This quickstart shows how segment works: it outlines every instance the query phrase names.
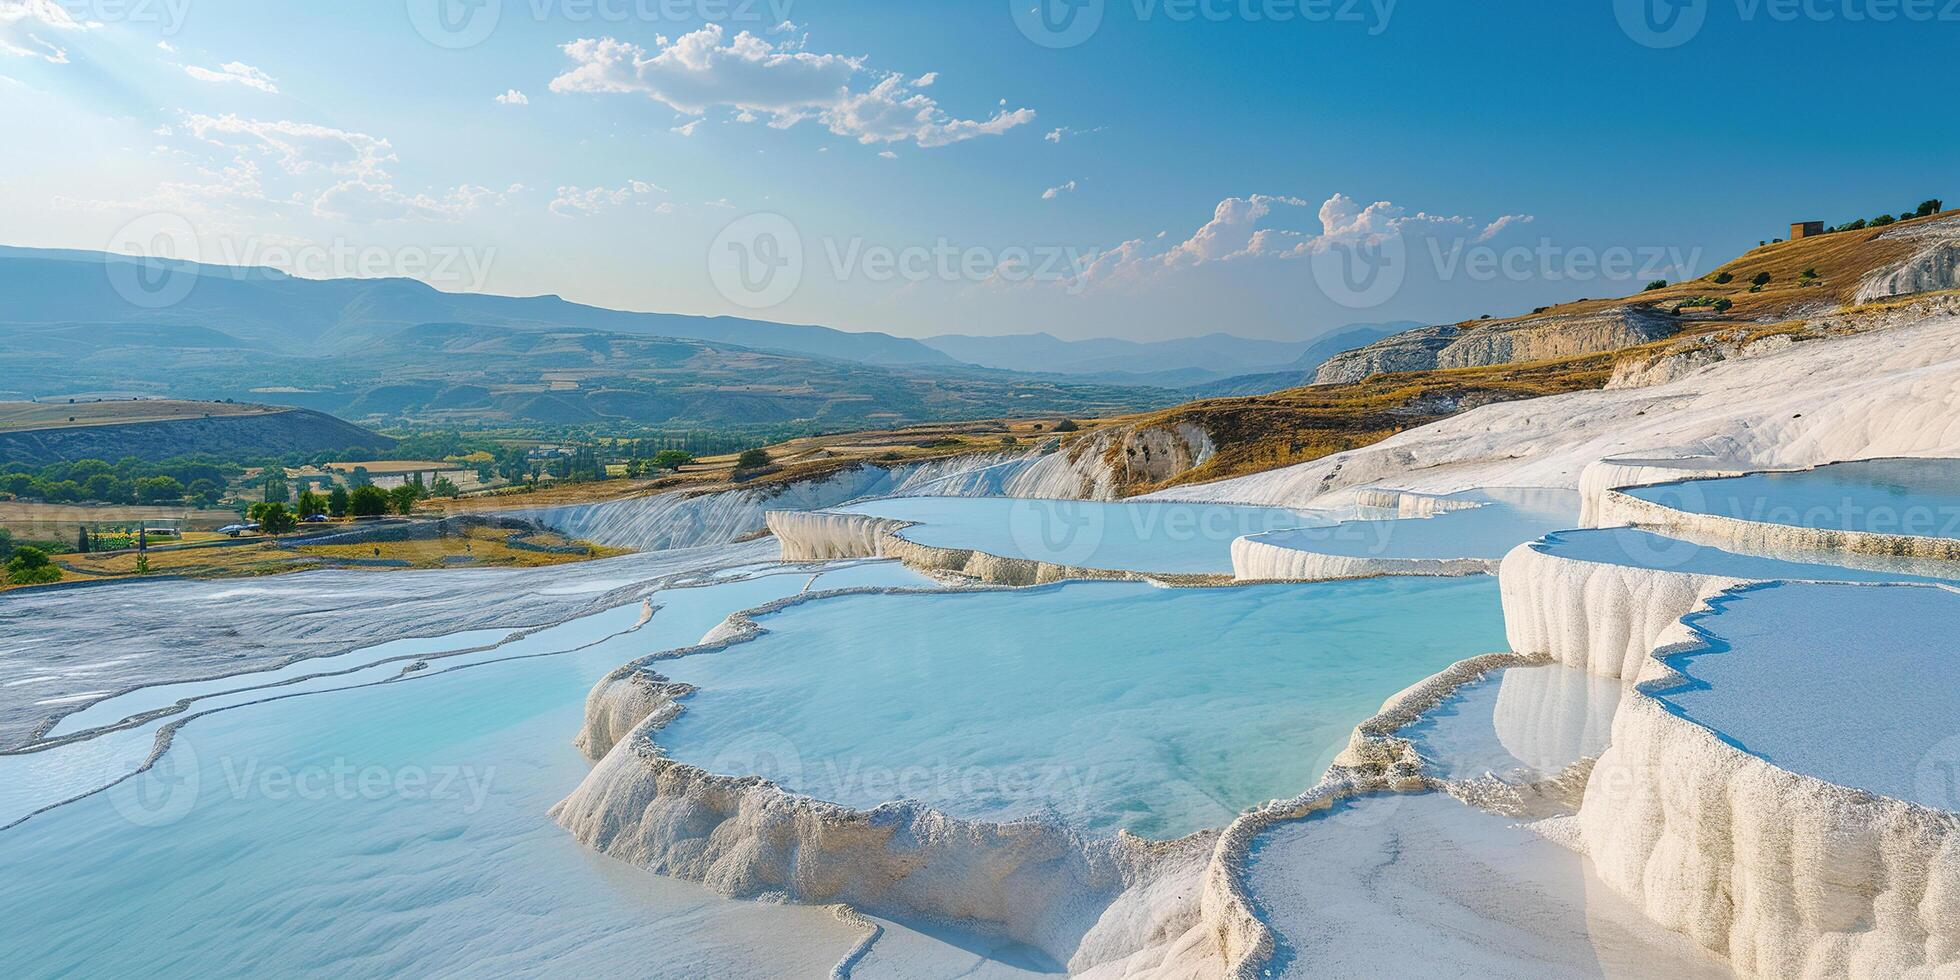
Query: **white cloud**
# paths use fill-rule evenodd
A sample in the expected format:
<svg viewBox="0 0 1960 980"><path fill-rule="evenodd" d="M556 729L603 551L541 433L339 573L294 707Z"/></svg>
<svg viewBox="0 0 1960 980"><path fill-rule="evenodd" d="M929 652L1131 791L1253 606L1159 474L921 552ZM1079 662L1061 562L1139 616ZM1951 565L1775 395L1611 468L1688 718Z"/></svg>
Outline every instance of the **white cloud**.
<svg viewBox="0 0 1960 980"><path fill-rule="evenodd" d="M1288 260L1307 256L1337 244L1377 241L1393 235L1435 231L1446 227L1482 228L1480 242L1509 226L1530 221L1529 215L1508 215L1484 225L1464 216L1410 212L1388 201L1378 201L1365 205L1336 192L1316 207L1307 200L1293 196L1253 195L1220 200L1210 219L1183 240L1165 247L1166 234L1160 230L1152 243L1136 238L1099 253L1082 276L1089 283L1137 282L1216 263L1256 260Z"/></svg>
<svg viewBox="0 0 1960 980"><path fill-rule="evenodd" d="M1047 188L1041 195L1042 200L1053 200L1066 193L1071 193L1077 189L1078 181L1070 180L1060 185Z"/></svg>
<svg viewBox="0 0 1960 980"><path fill-rule="evenodd" d="M472 185L461 185L439 197L405 193L382 181L355 179L341 182L327 189L313 203L312 210L317 216L367 222L380 222L417 219L451 220L484 207L505 205L509 198L522 190L522 185L514 184L503 191Z"/></svg>
<svg viewBox="0 0 1960 980"><path fill-rule="evenodd" d="M633 179L616 188L599 187L585 188L567 185L558 187L556 196L549 206L551 212L562 217L571 217L594 214L634 202L645 204L645 198L654 194L664 194L666 189L650 182ZM671 209L656 208L661 214Z"/></svg>
<svg viewBox="0 0 1960 980"><path fill-rule="evenodd" d="M530 100L524 93L516 89L512 88L503 93L494 97L494 101L500 104L521 106L528 105Z"/></svg>
<svg viewBox="0 0 1960 980"><path fill-rule="evenodd" d="M1057 127L1044 135L1044 139L1049 142L1060 143L1066 138L1102 132L1106 127L1096 127L1084 130L1067 127Z"/></svg>
<svg viewBox="0 0 1960 980"><path fill-rule="evenodd" d="M1495 237L1507 228L1515 224L1523 224L1532 222L1535 218L1530 215L1504 215L1493 221L1478 235L1477 242L1485 242Z"/></svg>
<svg viewBox="0 0 1960 980"><path fill-rule="evenodd" d="M166 40L159 40L156 46L158 50L169 54L173 54L177 53L178 49Z"/></svg>
<svg viewBox="0 0 1960 980"><path fill-rule="evenodd" d="M390 141L363 133L289 120L248 120L233 114L221 116L185 114L183 127L197 140L247 153L258 153L272 158L288 173L298 175L323 171L349 177L371 177L381 174L386 164L396 159Z"/></svg>
<svg viewBox="0 0 1960 980"><path fill-rule="evenodd" d="M501 206L523 188L514 184L502 191L466 184L443 191L415 192L397 188L388 168L397 159L389 141L369 134L290 120L264 120L182 113L176 126L159 127L156 136L216 152L187 156L200 179L165 181L143 202L143 206L207 214L244 214L262 218L307 213L324 218L371 222L407 220L451 220L484 207ZM126 208L130 202L67 201L68 207Z"/></svg>
<svg viewBox="0 0 1960 980"><path fill-rule="evenodd" d="M934 99L916 90L938 80L931 71L909 82L899 74L871 72L861 57L803 51L801 41L776 44L744 31L729 39L720 25L711 24L676 39L658 38L654 52L615 38L581 39L562 46L575 65L551 81L552 91L564 93L639 93L688 115L700 116L715 108L733 109L737 121L766 120L771 127L784 128L815 118L836 134L867 144L911 142L922 147L940 146L980 136L997 134L1033 120L1033 109L1000 110L985 120L958 119L945 112ZM851 84L864 74L877 77L870 87L854 91Z"/></svg>
<svg viewBox="0 0 1960 980"><path fill-rule="evenodd" d="M73 32L91 29L101 25L76 21L65 6L55 0L0 0L0 55L37 58L50 63L65 64L69 62L65 48L43 37L42 32L68 31Z"/></svg>
<svg viewBox="0 0 1960 980"><path fill-rule="evenodd" d="M279 94L274 79L262 70L250 65L235 61L221 65L217 70L196 66L185 66L184 70L189 76L202 81L239 84L271 94Z"/></svg>
<svg viewBox="0 0 1960 980"><path fill-rule="evenodd" d="M685 137L691 137L695 132L702 122L702 118L696 118L682 125L672 127L670 131Z"/></svg>
<svg viewBox="0 0 1960 980"><path fill-rule="evenodd" d="M897 159L897 155L895 152L888 150L879 152L878 156L885 159Z"/></svg>

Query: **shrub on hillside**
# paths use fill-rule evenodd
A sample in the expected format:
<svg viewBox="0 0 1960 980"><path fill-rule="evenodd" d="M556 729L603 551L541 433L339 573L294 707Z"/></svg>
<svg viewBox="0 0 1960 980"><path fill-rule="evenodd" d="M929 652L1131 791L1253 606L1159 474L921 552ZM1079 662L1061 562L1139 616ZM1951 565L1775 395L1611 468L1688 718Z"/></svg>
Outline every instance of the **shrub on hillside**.
<svg viewBox="0 0 1960 980"><path fill-rule="evenodd" d="M389 500L387 492L371 484L366 484L355 488L350 494L349 507L352 514L357 517L370 517L384 515L389 508Z"/></svg>
<svg viewBox="0 0 1960 980"><path fill-rule="evenodd" d="M60 568L52 563L44 551L37 547L24 545L17 548L6 565L8 582L17 585L43 584L58 581L63 577Z"/></svg>
<svg viewBox="0 0 1960 980"><path fill-rule="evenodd" d="M753 470L769 465L771 461L771 457L765 448L752 448L741 453L737 460L736 465L736 470Z"/></svg>

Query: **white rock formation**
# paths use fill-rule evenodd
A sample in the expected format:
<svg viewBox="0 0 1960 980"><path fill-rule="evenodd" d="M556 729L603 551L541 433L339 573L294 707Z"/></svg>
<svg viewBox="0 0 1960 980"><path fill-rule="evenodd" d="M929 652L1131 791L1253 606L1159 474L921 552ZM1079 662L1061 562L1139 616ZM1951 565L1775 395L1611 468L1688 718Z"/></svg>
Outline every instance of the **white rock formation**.
<svg viewBox="0 0 1960 980"><path fill-rule="evenodd" d="M1241 581L1313 581L1380 576L1458 576L1490 573L1496 570L1497 560L1478 558L1407 558L1336 555L1271 543L1257 535L1234 539L1232 546L1234 577Z"/></svg>
<svg viewBox="0 0 1960 980"><path fill-rule="evenodd" d="M1657 639L1704 599L1748 580L1641 567L1573 560L1549 553L1533 543L1519 545L1504 559L1498 574L1509 646L1516 652L1550 657L1557 662L1601 676L1626 679L1630 684L1648 660Z"/></svg>
<svg viewBox="0 0 1960 980"><path fill-rule="evenodd" d="M674 492L589 504L512 511L510 515L535 520L572 537L608 545L652 550L732 542L764 530L766 513L772 510L815 510L867 498L897 496L988 496L1110 499L1114 480L1098 452L1072 452L1045 446L1029 452L971 455L919 463L888 466L864 463L823 479L707 493Z"/></svg>
<svg viewBox="0 0 1960 980"><path fill-rule="evenodd" d="M1877 237L1910 242L1916 249L1908 258L1872 273L1861 283L1854 301L1860 304L1907 294L1960 288L1960 216L1889 229Z"/></svg>
<svg viewBox="0 0 1960 980"><path fill-rule="evenodd" d="M1325 506L1353 488L1384 485L1437 494L1488 486L1578 487L1582 470L1596 460L1631 455L1719 457L1751 469L1804 466L1844 459L1890 456L1960 455L1960 317L1947 316L1895 329L1813 341L1765 356L1721 363L1682 381L1645 388L1592 391L1490 405L1399 434L1372 446L1281 469L1209 484L1172 488L1151 497L1302 507Z"/></svg>
<svg viewBox="0 0 1960 980"><path fill-rule="evenodd" d="M1603 881L1658 922L1725 956L1740 975L1761 977L1826 976L1874 977L1951 976L1960 970L1960 815L1851 790L1786 770L1746 753L1642 693L1624 702L1615 720L1612 745L1593 768L1578 819L1582 843ZM1705 646L1689 625L1676 623L1663 638L1655 657ZM1681 680L1656 658L1643 664L1639 692L1673 685Z"/></svg>

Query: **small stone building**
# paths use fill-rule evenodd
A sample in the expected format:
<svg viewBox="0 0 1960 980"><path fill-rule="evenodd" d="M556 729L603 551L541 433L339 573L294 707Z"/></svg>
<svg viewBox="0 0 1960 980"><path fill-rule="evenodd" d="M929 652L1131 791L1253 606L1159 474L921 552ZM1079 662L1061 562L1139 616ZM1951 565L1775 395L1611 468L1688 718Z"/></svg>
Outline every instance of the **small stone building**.
<svg viewBox="0 0 1960 980"><path fill-rule="evenodd" d="M1791 224L1789 238L1795 240L1822 235L1825 231L1822 221L1806 221Z"/></svg>

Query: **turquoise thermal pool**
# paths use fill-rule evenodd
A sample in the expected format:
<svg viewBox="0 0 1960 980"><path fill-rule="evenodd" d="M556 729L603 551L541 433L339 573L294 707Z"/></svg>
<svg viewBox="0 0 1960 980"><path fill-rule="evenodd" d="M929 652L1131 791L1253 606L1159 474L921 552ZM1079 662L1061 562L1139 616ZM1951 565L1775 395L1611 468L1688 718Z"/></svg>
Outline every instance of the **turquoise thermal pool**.
<svg viewBox="0 0 1960 980"><path fill-rule="evenodd" d="M1880 459L1832 464L1808 470L1687 481L1623 489L1621 493L1683 511L1806 528L1949 538L1960 537L1960 459Z"/></svg>
<svg viewBox="0 0 1960 980"><path fill-rule="evenodd" d="M1345 521L1336 524L1275 531L1254 537L1258 542L1283 548L1354 558L1423 559L1500 558L1516 545L1577 524L1580 500L1575 492L1543 489L1515 490L1496 489L1453 495L1444 499L1455 502L1479 504L1420 518L1379 518Z"/></svg>
<svg viewBox="0 0 1960 980"><path fill-rule="evenodd" d="M841 511L915 522L900 535L919 544L954 549L971 549L1003 557L1028 559L1075 567L1171 573L1231 573L1231 543L1238 537L1281 529L1331 524L1328 516L1310 511L1169 501L1110 503L1070 500L993 498L912 497L878 500L844 507Z"/></svg>
<svg viewBox="0 0 1960 980"><path fill-rule="evenodd" d="M0 834L0 919L9 976L309 974L343 976L585 973L729 977L826 975L862 935L821 908L723 900L699 885L663 877L590 853L545 814L584 777L588 766L571 745L590 685L620 663L652 650L695 642L730 612L798 593L813 580L809 571L787 569L753 578L657 593L655 618L635 631L640 603L572 621L485 653L437 661L412 679L353 690L376 677L351 674L301 697L236 707L191 719L156 774L51 810ZM1014 960L1017 951L972 936L934 939L887 921L879 955L905 953L931 974L952 976ZM923 585L925 580L891 563L839 567L816 579L816 587Z"/></svg>
<svg viewBox="0 0 1960 980"><path fill-rule="evenodd" d="M1653 694L1674 712L1717 733L1721 738L1780 767L1848 787L1946 809L1960 807L1960 742L1954 707L1960 704L1960 653L1955 650L1950 626L1960 615L1960 595L1942 586L1773 583L1715 599L1714 610L1687 619L1706 639L1706 648L1666 658L1688 681Z"/></svg>
<svg viewBox="0 0 1960 980"><path fill-rule="evenodd" d="M968 818L1007 819L1045 812L1093 836L1124 830L1164 839L1223 824L1245 806L1296 794L1312 785L1357 725L1394 693L1462 658L1506 648L1496 581L1481 576L1461 579L1378 579L1296 586L1169 590L1138 583L1075 583L1035 590L854 596L795 606L759 619L765 635L727 649L654 664L659 673L699 686L679 718L654 737L675 758L722 774L761 774L796 792L860 808L909 797Z"/></svg>
<svg viewBox="0 0 1960 980"><path fill-rule="evenodd" d="M1445 779L1468 779L1484 776L1539 778L1555 775L1580 759L1596 757L1607 747L1623 688L1617 679L1597 676L1577 668L1554 664L1500 670L1458 687L1446 700L1397 733L1412 742L1430 774Z"/></svg>

